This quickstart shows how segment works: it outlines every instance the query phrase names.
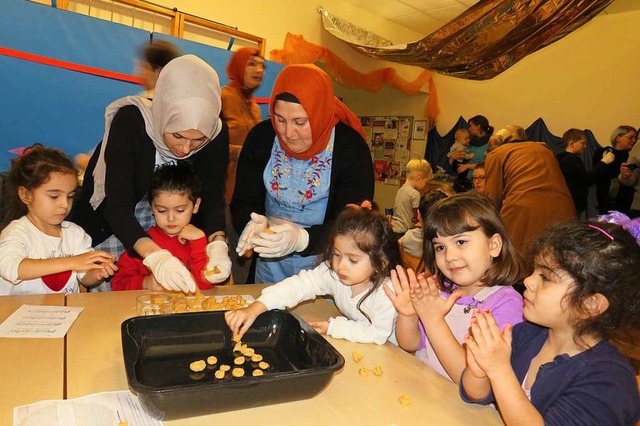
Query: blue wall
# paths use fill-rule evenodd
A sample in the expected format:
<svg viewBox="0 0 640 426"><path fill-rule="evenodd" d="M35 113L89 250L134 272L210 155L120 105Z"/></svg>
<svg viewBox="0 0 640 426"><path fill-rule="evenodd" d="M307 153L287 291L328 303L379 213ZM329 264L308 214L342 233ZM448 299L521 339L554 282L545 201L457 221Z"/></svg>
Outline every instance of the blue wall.
<svg viewBox="0 0 640 426"><path fill-rule="evenodd" d="M7 169L13 156L9 150L38 142L61 149L71 156L81 152L88 152L98 143L104 133L104 110L107 105L117 98L138 93L143 89L135 84L67 70L0 55L0 166L0 170ZM167 39L175 43L183 52L196 54L212 65L219 73L222 86L227 82L225 68L231 52L206 45L134 28L21 0L0 0L0 46L79 64L133 75L139 47L154 37ZM276 75L283 66L269 61L263 85L255 95L259 97L269 97Z"/></svg>

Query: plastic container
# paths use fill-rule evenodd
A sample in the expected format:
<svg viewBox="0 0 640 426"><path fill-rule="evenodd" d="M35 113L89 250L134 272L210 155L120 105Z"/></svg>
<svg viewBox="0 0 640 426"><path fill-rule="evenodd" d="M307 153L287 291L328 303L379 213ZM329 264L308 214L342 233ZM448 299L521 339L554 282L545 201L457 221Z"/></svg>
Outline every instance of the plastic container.
<svg viewBox="0 0 640 426"><path fill-rule="evenodd" d="M224 312L203 312L130 318L122 323L121 332L125 367L129 386L137 395L145 411L158 420L169 420L248 408L310 398L320 393L331 380L334 373L343 367L344 359L341 354L305 322L289 312L276 310L261 314L243 337L242 342L255 350L270 366L260 378L249 375L258 365L249 361L244 365L247 375L238 379L228 374L220 381L214 375L220 364L234 365L234 357L232 335L224 319ZM195 373L188 367L193 361L204 360L213 354L219 360L214 367L208 366L200 373Z"/></svg>

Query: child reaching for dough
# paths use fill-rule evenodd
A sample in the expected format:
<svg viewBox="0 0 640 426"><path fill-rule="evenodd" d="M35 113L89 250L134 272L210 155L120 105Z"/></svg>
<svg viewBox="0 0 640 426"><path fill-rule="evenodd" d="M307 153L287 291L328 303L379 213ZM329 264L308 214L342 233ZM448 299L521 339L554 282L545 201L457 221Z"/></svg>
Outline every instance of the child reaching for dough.
<svg viewBox="0 0 640 426"><path fill-rule="evenodd" d="M340 312L344 315L311 324L319 333L355 342L385 344L392 332L396 311L383 289L389 285L389 271L397 264L398 256L397 244L389 223L383 215L371 209L371 204L366 201L360 206L349 205L335 221L322 263L314 269L305 271L264 289L261 296L249 308L225 312L226 322L234 334L243 336L259 315L271 309L284 309L321 295L332 295Z"/></svg>
<svg viewBox="0 0 640 426"><path fill-rule="evenodd" d="M91 247L91 239L81 227L65 220L72 206L77 186L77 172L71 160L61 151L36 145L27 149L12 165L9 175L9 182L11 189L4 229L0 235L0 295L59 293L79 293L79 283L86 287L93 287L112 275L117 268L111 255L102 251L94 251Z"/></svg>
<svg viewBox="0 0 640 426"><path fill-rule="evenodd" d="M424 220L424 254L426 270L435 272L433 276L417 275L410 269L406 274L400 266L391 275L394 291L387 291L398 312L395 332L399 346L407 351L414 352L417 358L444 376L458 383L465 366L465 353L462 345L464 337L469 328L474 309L481 308L491 309L495 315L500 328L522 321L522 297L510 286L520 281L524 274L521 262L495 207L487 197L468 193L462 193L439 201L430 208Z"/></svg>
<svg viewBox="0 0 640 426"><path fill-rule="evenodd" d="M207 274L212 274L206 268L208 263L207 248L207 240L204 232L190 223L193 215L198 212L202 200L198 197L200 185L195 175L187 164L168 164L159 167L154 173L150 184L149 197L151 208L156 224L147 231L152 240L163 249L167 250L187 267L194 278L199 289L210 289L214 285L207 280ZM144 265L142 259L132 256L125 251L118 260L118 271L111 281L112 290L123 290L146 289L161 291L165 290Z"/></svg>
<svg viewBox="0 0 640 426"><path fill-rule="evenodd" d="M640 417L640 401L635 374L627 362L607 340L614 332L628 326L636 327L640 314L640 247L640 222L630 221L617 212L606 217L624 226L603 222L558 224L541 235L533 249L534 271L524 282L524 316L527 322L500 330L492 313L485 309L478 309L472 322L470 336L465 337L467 366L462 376L461 393L465 401L486 404L495 402L506 425L521 425L525 418L528 425L636 425Z"/></svg>

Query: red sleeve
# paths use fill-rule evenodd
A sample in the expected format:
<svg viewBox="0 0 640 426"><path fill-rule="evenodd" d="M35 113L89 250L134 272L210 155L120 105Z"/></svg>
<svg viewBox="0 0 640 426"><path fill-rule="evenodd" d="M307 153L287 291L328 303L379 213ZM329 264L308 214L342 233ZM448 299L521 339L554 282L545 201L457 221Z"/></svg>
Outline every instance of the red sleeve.
<svg viewBox="0 0 640 426"><path fill-rule="evenodd" d="M143 280L150 274L140 259L131 257L126 251L120 257L117 263L118 269L114 275L110 282L113 291L130 290L138 290L143 289Z"/></svg>
<svg viewBox="0 0 640 426"><path fill-rule="evenodd" d="M208 259L206 252L207 240L205 236L196 240L188 241L190 250L189 263L188 267L194 277L199 288L202 290L211 289L215 285L207 281L204 275Z"/></svg>

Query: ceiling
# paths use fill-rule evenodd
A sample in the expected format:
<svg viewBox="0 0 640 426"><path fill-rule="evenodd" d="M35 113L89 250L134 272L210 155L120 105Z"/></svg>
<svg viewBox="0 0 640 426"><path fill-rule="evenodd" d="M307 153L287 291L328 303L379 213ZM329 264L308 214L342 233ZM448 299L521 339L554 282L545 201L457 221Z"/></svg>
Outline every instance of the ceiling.
<svg viewBox="0 0 640 426"><path fill-rule="evenodd" d="M454 18L479 1L480 0L343 0L351 4L365 9L377 15L424 35L429 34ZM603 13L617 13L632 10L640 10L640 0L615 0Z"/></svg>
<svg viewBox="0 0 640 426"><path fill-rule="evenodd" d="M345 0L346 2L365 9L375 14L388 19L393 22L425 35L431 33L463 12L479 0Z"/></svg>

